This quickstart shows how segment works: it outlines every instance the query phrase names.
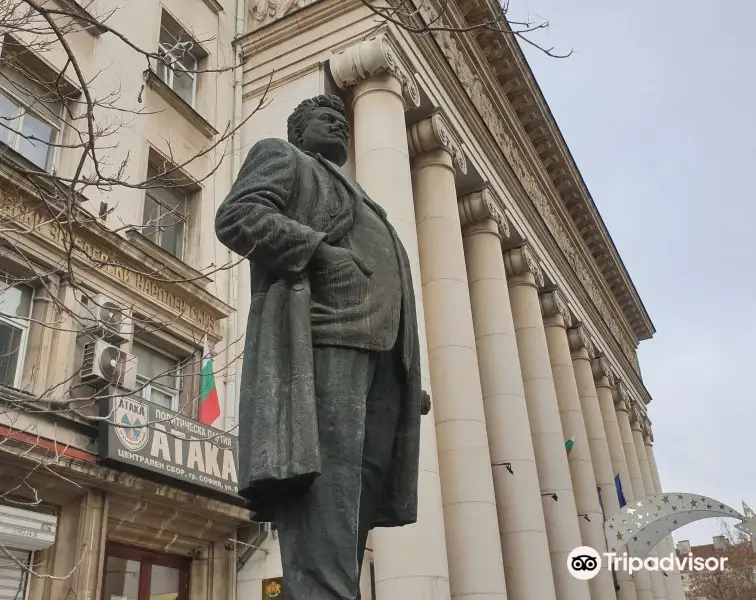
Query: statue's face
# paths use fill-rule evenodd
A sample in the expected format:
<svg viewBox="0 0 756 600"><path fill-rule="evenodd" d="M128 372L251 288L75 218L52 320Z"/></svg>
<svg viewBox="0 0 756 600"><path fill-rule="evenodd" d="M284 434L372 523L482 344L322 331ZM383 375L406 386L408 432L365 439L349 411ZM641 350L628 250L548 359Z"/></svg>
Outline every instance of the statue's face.
<svg viewBox="0 0 756 600"><path fill-rule="evenodd" d="M346 163L348 152L348 129L347 122L343 115L336 111L325 107L319 107L310 111L308 120L302 135L302 150L320 154L332 162L340 166Z"/></svg>

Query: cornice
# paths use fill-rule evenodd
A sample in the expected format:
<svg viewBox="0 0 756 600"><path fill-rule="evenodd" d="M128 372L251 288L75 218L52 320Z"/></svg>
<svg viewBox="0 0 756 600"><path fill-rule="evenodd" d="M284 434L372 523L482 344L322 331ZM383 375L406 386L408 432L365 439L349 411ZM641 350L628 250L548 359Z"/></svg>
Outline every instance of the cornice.
<svg viewBox="0 0 756 600"><path fill-rule="evenodd" d="M532 72L514 36L487 28L475 30L475 38L533 146L554 187L558 192L571 219L589 250L613 295L639 340L651 338L655 330L647 312L604 223ZM468 23L477 23L492 17L491 5L485 0L465 0L457 2Z"/></svg>

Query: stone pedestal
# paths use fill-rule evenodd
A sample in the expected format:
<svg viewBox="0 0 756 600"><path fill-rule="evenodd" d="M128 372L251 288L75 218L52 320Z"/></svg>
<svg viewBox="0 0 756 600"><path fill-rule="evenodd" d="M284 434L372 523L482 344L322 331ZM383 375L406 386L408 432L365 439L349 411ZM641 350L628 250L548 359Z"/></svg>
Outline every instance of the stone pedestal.
<svg viewBox="0 0 756 600"><path fill-rule="evenodd" d="M370 196L383 207L407 251L415 287L423 387L433 395L430 383L423 302L420 284L420 269L407 137L404 115L406 105L418 106L419 92L410 71L402 62L386 36L360 43L334 56L330 62L331 73L340 89L351 89L353 116L352 138L354 146L355 178ZM443 543L429 543L429 540L444 540L445 534L441 498L435 430L432 415L422 418L418 490L419 494L418 523L407 527L374 530L372 536L374 556L377 600L396 598L420 598L432 600L447 600L450 596L446 548Z"/></svg>
<svg viewBox="0 0 756 600"><path fill-rule="evenodd" d="M573 437L575 441L568 460L575 497L579 525L583 544L593 548L601 554L607 551L603 528L603 519L580 400L570 350L566 327L571 324L571 318L565 302L556 288L541 294L541 305L548 349L557 397L564 440ZM615 596L614 584L610 569L605 566L589 583L592 598L610 599Z"/></svg>
<svg viewBox="0 0 756 600"><path fill-rule="evenodd" d="M490 189L486 188L459 199L459 205L480 375L494 484L508 598L512 600L556 600L555 592L533 446L501 246L501 236L508 236L508 225Z"/></svg>
<svg viewBox="0 0 756 600"><path fill-rule="evenodd" d="M556 593L558 600L586 600L590 598L588 583L574 578L567 569L567 557L573 549L582 545L577 513L552 373L537 287L543 283L543 277L534 257L525 245L505 251L504 256L517 344L540 487Z"/></svg>
<svg viewBox="0 0 756 600"><path fill-rule="evenodd" d="M451 593L452 599L489 600L506 598L506 593L501 546L474 332L455 183L455 167L461 171L465 160L440 113L409 128L413 188L422 274L422 285L439 459Z"/></svg>

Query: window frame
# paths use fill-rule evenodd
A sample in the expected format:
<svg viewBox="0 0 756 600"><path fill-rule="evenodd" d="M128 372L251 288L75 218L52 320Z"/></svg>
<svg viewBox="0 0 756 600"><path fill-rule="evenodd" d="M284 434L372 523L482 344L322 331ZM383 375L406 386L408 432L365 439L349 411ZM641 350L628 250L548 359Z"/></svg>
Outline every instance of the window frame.
<svg viewBox="0 0 756 600"><path fill-rule="evenodd" d="M177 569L179 573L179 588L177 600L190 600L190 577L192 560L188 557L161 553L114 542L107 541L105 550L103 563L101 600L110 600L105 598L106 589L104 584L107 576L107 562L110 557L139 562L139 576L137 600L150 600L150 585L152 566L160 566Z"/></svg>
<svg viewBox="0 0 756 600"><path fill-rule="evenodd" d="M184 191L180 185L170 187L157 185L146 189L142 207L141 230L143 236L176 258L183 261L185 253L189 206L191 199L191 194ZM183 212L179 213L168 208L155 193L151 193L151 189L158 189L169 190L181 196ZM175 253L161 245L163 233L167 227L180 228L176 235L178 241ZM165 209L165 215L161 210L157 223L153 224L147 221L147 204L148 198L161 209ZM162 224L164 218L171 215L176 217L176 223L168 226ZM154 167L148 166L147 179L155 178L159 180L159 175L149 175ZM155 229L155 234L148 234L143 231L150 227Z"/></svg>
<svg viewBox="0 0 756 600"><path fill-rule="evenodd" d="M18 357L16 366L16 370L11 387L16 388L20 388L27 352L28 343L31 326L31 316L36 293L34 286L26 284L20 284L16 286L8 284L0 278L0 297L8 288L15 287L24 286L30 289L31 293L29 304L29 313L26 318L20 317L11 317L0 312L0 322L9 326L18 328L22 330L18 351Z"/></svg>
<svg viewBox="0 0 756 600"><path fill-rule="evenodd" d="M180 24L176 24L187 38L185 42L192 42L192 48L177 54L170 49L183 42L166 26L165 12L161 21L158 45L158 54L160 58L157 65L157 75L170 89L193 109L196 111L199 63L203 59L193 50L197 43ZM174 88L174 80L176 68L180 70L191 79L191 101L187 102ZM181 62L190 57L194 63L192 69L188 69ZM164 34L174 42L173 46L169 46L164 40ZM169 57L170 61L166 62L165 57Z"/></svg>
<svg viewBox="0 0 756 600"><path fill-rule="evenodd" d="M136 380L138 389L137 394L139 394L141 399L154 404L160 405L151 401L152 389L154 387L161 392L171 396L171 407L162 407L175 412L180 412L180 402L181 388L184 375L183 360L167 351L154 345L143 339L135 337L132 344L132 354L133 352L133 344L137 344L145 347L168 358L176 363L176 372L175 376L177 388L168 388L160 384L154 384L151 380L140 375L138 363Z"/></svg>
<svg viewBox="0 0 756 600"><path fill-rule="evenodd" d="M8 89L7 85L0 85L0 93L10 102L16 106L17 113L13 120L9 120L7 126L0 125L0 134L7 132L9 138L7 142L0 140L0 144L9 148L35 166L46 172L52 172L57 158L57 141L60 137L63 124L54 122L52 118L46 116L35 110L17 94ZM29 158L19 150L20 143L25 139L21 134L25 117L28 113L51 128L50 142L46 143L47 151L45 166L40 166ZM60 120L60 114L56 114L56 118Z"/></svg>

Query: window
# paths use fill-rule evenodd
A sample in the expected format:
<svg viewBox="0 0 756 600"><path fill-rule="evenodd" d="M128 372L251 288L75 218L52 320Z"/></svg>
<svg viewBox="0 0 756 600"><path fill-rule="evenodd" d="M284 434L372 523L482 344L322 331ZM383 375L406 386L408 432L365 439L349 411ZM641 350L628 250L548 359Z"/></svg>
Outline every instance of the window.
<svg viewBox="0 0 756 600"><path fill-rule="evenodd" d="M103 579L103 600L189 600L189 582L190 560L186 557L162 554L110 543L106 547L105 573Z"/></svg>
<svg viewBox="0 0 756 600"><path fill-rule="evenodd" d="M156 244L177 258L181 258L183 253L188 199L188 195L180 184L167 182L165 187L151 187L146 191L144 205L142 234ZM148 170L148 180L158 177L158 172L151 166Z"/></svg>
<svg viewBox="0 0 756 600"><path fill-rule="evenodd" d="M158 53L162 59L158 64L157 74L170 88L190 106L195 107L197 87L197 76L198 64L202 53L197 51L197 45L185 31L164 11L162 20Z"/></svg>
<svg viewBox="0 0 756 600"><path fill-rule="evenodd" d="M20 379L23 359L29 327L29 321L33 291L31 287L23 285L11 286L0 280L0 384L8 386L17 387Z"/></svg>
<svg viewBox="0 0 756 600"><path fill-rule="evenodd" d="M137 372L137 384L143 399L171 410L179 411L180 362L177 358L173 357L142 342L133 341L132 352L138 359Z"/></svg>
<svg viewBox="0 0 756 600"><path fill-rule="evenodd" d="M44 170L50 170L53 147L50 145L54 142L56 130L53 126L31 111L22 103L14 99L5 92L0 91L0 141L19 153L35 165Z"/></svg>

